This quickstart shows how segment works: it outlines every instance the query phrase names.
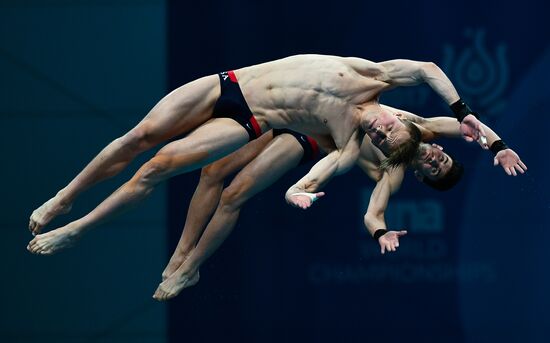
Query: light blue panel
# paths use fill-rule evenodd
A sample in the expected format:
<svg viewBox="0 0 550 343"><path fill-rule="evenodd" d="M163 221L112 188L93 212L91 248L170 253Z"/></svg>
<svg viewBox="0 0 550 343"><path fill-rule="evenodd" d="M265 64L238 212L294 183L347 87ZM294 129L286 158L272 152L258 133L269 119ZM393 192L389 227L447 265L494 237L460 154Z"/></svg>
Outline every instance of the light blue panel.
<svg viewBox="0 0 550 343"><path fill-rule="evenodd" d="M0 64L6 64L15 76L5 75L10 82L1 86L9 85L9 100L7 110L23 108L28 111L77 110L83 106L118 114L116 110L149 108L164 94L165 82L165 24L159 25L159 18L164 18L164 1L116 1L111 5L96 5L92 0L83 4L76 1L54 6L24 6L22 2L13 1L11 5L0 5L0 39L2 43L0 54ZM41 101L41 94L49 101ZM57 93L50 100L51 93Z"/></svg>
<svg viewBox="0 0 550 343"><path fill-rule="evenodd" d="M3 237L0 241L2 282L0 288L0 342L166 342L166 307L151 298L166 262L165 186L161 186L142 205L87 234L76 247L51 257L38 257L27 252L25 248L31 236L27 229L29 214L67 183L107 144L137 123L165 92L166 75L165 5L163 0L135 1L1 1L0 10L0 101L3 105L0 111L0 153L2 157L3 203L0 227ZM53 221L45 230L53 229L84 215L130 177L154 152L138 157L123 173L82 194L74 205L72 212Z"/></svg>
<svg viewBox="0 0 550 343"><path fill-rule="evenodd" d="M85 118L69 119L56 117L31 119L18 117L14 118L0 117L0 125L10 128L11 135L0 135L0 152L6 161L10 161L10 167L2 169L2 177L10 181L8 189L17 201L8 202L7 207L11 215L3 219L15 225L25 225L32 210L54 195L59 189L65 185L106 145L121 134L121 130L113 127L104 125L102 120L98 118L83 119ZM152 156L153 152L147 152L138 158L123 172L114 178L98 185L78 198L72 211L81 215L95 206L104 198L132 176L142 163ZM151 211L133 211L134 221L142 221L153 216L164 216L162 201L157 200L153 202L155 209ZM160 192L154 192L153 196L157 196Z"/></svg>
<svg viewBox="0 0 550 343"><path fill-rule="evenodd" d="M14 239L11 245L4 247L4 253L8 256L17 257L16 263L9 263L4 266L9 279L16 282L17 288L9 291L6 284L1 296L3 305L15 302L13 310L2 321L3 331L50 332L80 333L87 334L106 331L109 327L116 333L140 330L151 330L162 333L165 324L157 318L164 318L164 306L150 298L160 281L160 275L165 262L164 256L158 253L164 249L164 222L157 222L146 229L130 226L104 226L99 229L89 233L74 248L53 256L36 256L26 253L24 249L27 241L32 238L28 232L12 227L8 229ZM40 318L40 320L28 320L28 318Z"/></svg>

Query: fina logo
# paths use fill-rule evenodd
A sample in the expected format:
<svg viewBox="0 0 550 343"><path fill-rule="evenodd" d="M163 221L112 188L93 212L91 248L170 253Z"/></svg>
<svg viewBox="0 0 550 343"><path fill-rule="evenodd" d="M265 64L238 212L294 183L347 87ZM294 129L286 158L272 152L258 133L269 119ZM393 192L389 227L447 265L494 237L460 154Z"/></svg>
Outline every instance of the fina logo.
<svg viewBox="0 0 550 343"><path fill-rule="evenodd" d="M412 233L419 234L429 234L440 233L444 231L445 214L445 210L441 201L433 199L413 200L395 198L390 200L384 215L388 230L400 230L405 229ZM373 188L365 187L361 191L361 200L362 208L367 208L369 203ZM361 222L361 231L365 234L364 224Z"/></svg>
<svg viewBox="0 0 550 343"><path fill-rule="evenodd" d="M466 37L472 40L472 45L461 50L459 55L451 45L444 45L444 59L442 64L442 68L453 82L462 98L471 103L474 110L479 112L482 117L496 117L504 108L506 104L501 97L508 86L509 80L509 66L506 57L506 44L502 43L497 46L492 56L485 45L485 31L482 29L475 30L467 29L465 33Z"/></svg>
<svg viewBox="0 0 550 343"><path fill-rule="evenodd" d="M404 228L413 233L441 233L444 229L444 209L440 201L428 199L422 200L396 200L388 206L385 217L387 221L387 225L390 230L399 230Z"/></svg>

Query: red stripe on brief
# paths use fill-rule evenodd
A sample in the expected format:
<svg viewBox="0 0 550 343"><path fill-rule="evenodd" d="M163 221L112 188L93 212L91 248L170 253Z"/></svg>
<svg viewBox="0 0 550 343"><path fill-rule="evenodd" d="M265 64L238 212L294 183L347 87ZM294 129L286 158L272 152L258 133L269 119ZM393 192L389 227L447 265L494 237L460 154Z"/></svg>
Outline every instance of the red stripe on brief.
<svg viewBox="0 0 550 343"><path fill-rule="evenodd" d="M257 121L254 116L251 116L250 119L250 123L251 123L256 134L256 138L261 136L262 134L261 128L260 127Z"/></svg>
<svg viewBox="0 0 550 343"><path fill-rule="evenodd" d="M229 71L228 72L229 77L232 82L237 83L237 78L233 70Z"/></svg>
<svg viewBox="0 0 550 343"><path fill-rule="evenodd" d="M310 143L312 150L312 154L311 159L314 160L318 158L319 154L319 150L318 143L312 138L308 136L306 136L309 143Z"/></svg>

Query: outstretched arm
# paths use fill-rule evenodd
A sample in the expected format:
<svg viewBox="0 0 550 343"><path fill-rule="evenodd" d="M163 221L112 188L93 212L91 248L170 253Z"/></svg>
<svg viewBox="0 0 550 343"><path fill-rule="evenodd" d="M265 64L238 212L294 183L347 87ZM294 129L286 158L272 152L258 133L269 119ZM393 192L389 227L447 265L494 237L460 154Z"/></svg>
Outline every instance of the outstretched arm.
<svg viewBox="0 0 550 343"><path fill-rule="evenodd" d="M399 244L399 238L407 233L405 230L395 231L388 231L386 225L384 216L390 196L400 188L404 175L405 168L401 166L383 172L382 176L377 182L376 186L372 192L367 211L364 217L364 222L369 234L377 240L381 247L382 254L386 251L395 251Z"/></svg>
<svg viewBox="0 0 550 343"><path fill-rule="evenodd" d="M460 124L455 118L444 116L425 118L410 112L392 107L387 105L380 105L384 108L393 113L400 118L413 122L420 129L422 136L422 141L430 141L441 137L456 138L461 137Z"/></svg>
<svg viewBox="0 0 550 343"><path fill-rule="evenodd" d="M310 207L315 200L325 194L323 192L315 193L327 183L334 176L347 172L355 163L359 155L360 149L360 144L363 135L356 130L348 142L342 149L334 150L314 165L310 171L295 184L288 189L285 196L286 200L290 205L304 209Z"/></svg>
<svg viewBox="0 0 550 343"><path fill-rule="evenodd" d="M493 160L494 162L494 166L501 165L505 172L509 175L517 176L517 172L523 174L527 170L527 166L522 162L518 154L507 146L501 139L492 129L487 126L483 124L484 129L487 133L486 146L492 151L495 156Z"/></svg>
<svg viewBox="0 0 550 343"><path fill-rule="evenodd" d="M422 133L422 137L424 141L432 140L440 137L455 138L460 136L460 125L455 119L447 117L440 117L424 118L409 112L393 108L389 106L381 105L400 116L413 122L418 125ZM495 166L500 165L508 175L512 175L516 176L518 172L522 174L528 169L516 152L509 148L491 128L484 124L481 125L486 133L486 140L478 143L485 149L489 149L495 154L494 161Z"/></svg>

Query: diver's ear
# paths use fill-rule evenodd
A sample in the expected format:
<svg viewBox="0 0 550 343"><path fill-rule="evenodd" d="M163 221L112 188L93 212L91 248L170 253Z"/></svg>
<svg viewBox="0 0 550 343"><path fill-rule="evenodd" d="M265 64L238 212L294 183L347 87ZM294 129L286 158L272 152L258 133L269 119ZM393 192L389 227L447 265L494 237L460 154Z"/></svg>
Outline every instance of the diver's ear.
<svg viewBox="0 0 550 343"><path fill-rule="evenodd" d="M424 177L417 169L416 171L415 169L414 174L418 181L423 182Z"/></svg>

